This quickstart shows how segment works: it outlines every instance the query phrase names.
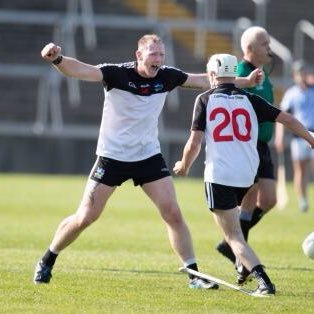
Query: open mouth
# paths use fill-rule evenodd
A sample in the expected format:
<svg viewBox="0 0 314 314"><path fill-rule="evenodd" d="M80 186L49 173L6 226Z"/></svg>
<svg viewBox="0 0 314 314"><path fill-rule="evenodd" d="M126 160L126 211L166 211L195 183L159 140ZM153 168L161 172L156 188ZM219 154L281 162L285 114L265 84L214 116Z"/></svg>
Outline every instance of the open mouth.
<svg viewBox="0 0 314 314"><path fill-rule="evenodd" d="M152 66L153 71L155 71L155 72L159 70L160 66L156 65L152 65L151 68Z"/></svg>

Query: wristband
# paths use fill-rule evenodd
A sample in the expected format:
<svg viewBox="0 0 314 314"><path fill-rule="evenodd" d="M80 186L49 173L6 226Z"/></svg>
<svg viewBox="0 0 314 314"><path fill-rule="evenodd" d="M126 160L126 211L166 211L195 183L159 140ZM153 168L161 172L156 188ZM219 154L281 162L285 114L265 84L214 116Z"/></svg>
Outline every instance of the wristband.
<svg viewBox="0 0 314 314"><path fill-rule="evenodd" d="M51 62L55 65L61 64L60 63L62 62L63 58L62 54L61 56L60 54L56 59Z"/></svg>

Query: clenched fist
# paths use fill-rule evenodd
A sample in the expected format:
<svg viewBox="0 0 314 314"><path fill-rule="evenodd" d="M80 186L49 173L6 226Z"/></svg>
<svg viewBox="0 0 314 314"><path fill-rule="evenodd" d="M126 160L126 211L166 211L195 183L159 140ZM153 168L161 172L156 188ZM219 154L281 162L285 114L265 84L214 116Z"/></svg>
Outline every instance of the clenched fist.
<svg viewBox="0 0 314 314"><path fill-rule="evenodd" d="M182 161L177 161L174 166L173 170L175 174L180 176L184 176L188 175L188 173L189 171L183 167Z"/></svg>
<svg viewBox="0 0 314 314"><path fill-rule="evenodd" d="M61 53L61 47L56 45L53 43L49 43L43 48L41 52L41 56L47 61L49 61L51 62L57 59L57 58Z"/></svg>

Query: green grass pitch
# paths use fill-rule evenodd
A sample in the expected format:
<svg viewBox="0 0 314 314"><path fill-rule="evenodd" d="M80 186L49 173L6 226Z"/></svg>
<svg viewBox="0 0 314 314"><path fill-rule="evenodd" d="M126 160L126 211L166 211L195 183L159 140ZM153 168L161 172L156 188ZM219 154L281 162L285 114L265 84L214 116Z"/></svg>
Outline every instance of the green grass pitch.
<svg viewBox="0 0 314 314"><path fill-rule="evenodd" d="M223 287L215 291L198 291L188 289L186 275L179 273L180 262L170 248L165 227L153 205L140 189L127 182L114 193L100 219L91 226L68 248L59 257L54 269L52 282L48 285L34 285L32 281L34 266L47 247L59 222L77 208L87 178L79 176L57 176L0 174L1 189L0 204L0 313L63 313L259 313L314 313L314 262L303 255L300 244L307 234L314 230L314 191L310 187L310 200L312 207L308 213L300 213L292 185L288 186L290 199L287 208L283 210L275 209L268 215L250 232L250 242L267 268L268 273L278 288L276 297L257 299ZM215 246L221 238L221 233L214 223L212 216L206 209L203 182L197 179L176 179L177 197L191 231L201 271L230 282L234 284L235 274L233 265L216 252ZM247 288L254 288L256 283L250 283Z"/></svg>

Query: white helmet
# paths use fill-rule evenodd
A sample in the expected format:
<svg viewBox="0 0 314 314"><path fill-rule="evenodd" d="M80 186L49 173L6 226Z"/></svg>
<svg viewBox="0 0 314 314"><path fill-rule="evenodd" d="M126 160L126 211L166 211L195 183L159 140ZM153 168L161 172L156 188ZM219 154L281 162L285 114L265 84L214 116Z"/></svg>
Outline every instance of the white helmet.
<svg viewBox="0 0 314 314"><path fill-rule="evenodd" d="M217 78L222 77L236 77L237 75L237 60L236 56L228 54L214 54L216 55L212 55L207 64L207 71L208 73L213 72L215 73Z"/></svg>

